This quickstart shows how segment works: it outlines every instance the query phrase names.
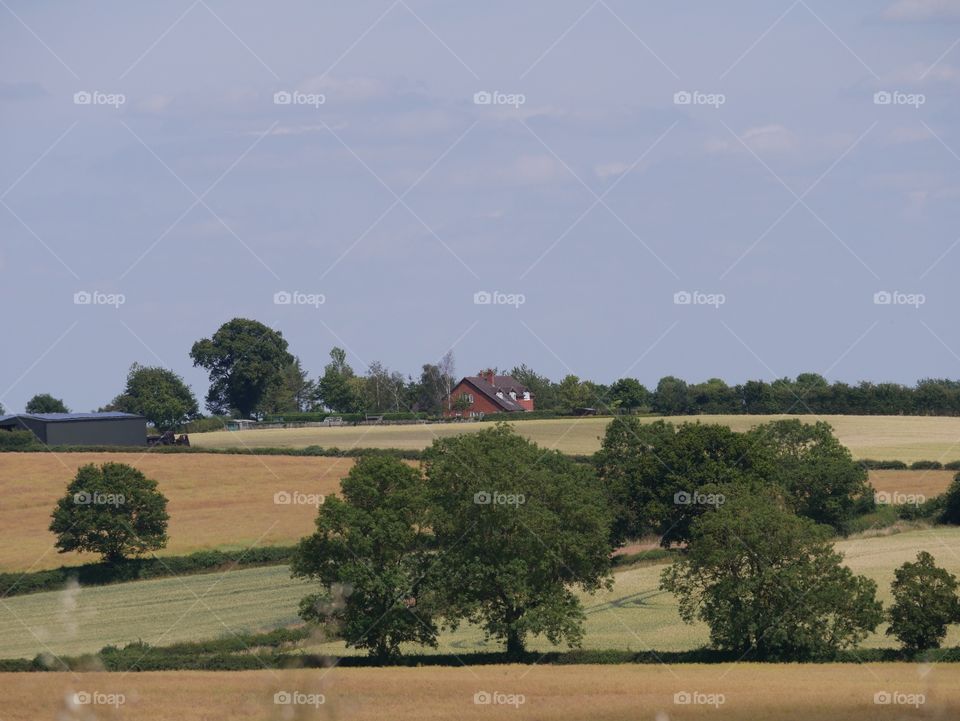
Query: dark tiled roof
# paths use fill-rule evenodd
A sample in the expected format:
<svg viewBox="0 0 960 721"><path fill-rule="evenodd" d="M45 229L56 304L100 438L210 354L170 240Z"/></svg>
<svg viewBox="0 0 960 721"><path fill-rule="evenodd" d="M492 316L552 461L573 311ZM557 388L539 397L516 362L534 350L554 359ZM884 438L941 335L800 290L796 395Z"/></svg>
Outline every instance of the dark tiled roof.
<svg viewBox="0 0 960 721"><path fill-rule="evenodd" d="M506 411L524 411L524 407L512 399L509 394L512 390L519 396L528 391L527 387L520 383L511 376L494 376L494 385L490 384L485 376L470 376L462 379L475 387L493 402L498 405ZM504 394L502 398L497 395L498 390Z"/></svg>

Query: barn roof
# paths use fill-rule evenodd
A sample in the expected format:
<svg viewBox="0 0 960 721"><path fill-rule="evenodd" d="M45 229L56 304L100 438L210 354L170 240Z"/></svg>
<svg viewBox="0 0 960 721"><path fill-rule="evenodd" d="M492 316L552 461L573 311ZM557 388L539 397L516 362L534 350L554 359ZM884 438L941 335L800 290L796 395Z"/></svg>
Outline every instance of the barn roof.
<svg viewBox="0 0 960 721"><path fill-rule="evenodd" d="M45 422L62 422L108 420L125 419L141 419L145 416L120 412L93 412L89 413L39 413L35 414L25 413L0 416L0 424L8 423L22 419L27 419Z"/></svg>

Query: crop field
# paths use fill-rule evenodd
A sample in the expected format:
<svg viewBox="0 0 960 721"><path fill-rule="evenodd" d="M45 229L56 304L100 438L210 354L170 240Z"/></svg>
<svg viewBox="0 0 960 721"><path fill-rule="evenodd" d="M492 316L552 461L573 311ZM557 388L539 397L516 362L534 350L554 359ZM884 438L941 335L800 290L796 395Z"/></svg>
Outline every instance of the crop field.
<svg viewBox="0 0 960 721"><path fill-rule="evenodd" d="M951 719L960 716L960 665L941 664L918 671L916 664L893 663L866 666L826 664L801 666L741 664L664 666L483 666L452 668L336 668L326 671L181 672L122 674L0 674L0 695L4 700L4 721L34 721L41 718L84 719L69 702L76 692L118 702L116 708L105 705L96 708L97 718L121 718L131 721L194 721L227 718L235 720L304 719L398 720L403 721L553 719L559 721L613 721L710 719L714 721L805 721L813 717L842 721L881 721L911 718ZM919 709L905 703L877 706L875 697L896 693L901 702L923 700ZM295 707L274 702L296 697L305 703ZM687 699L700 699L700 704L677 703Z"/></svg>
<svg viewBox="0 0 960 721"><path fill-rule="evenodd" d="M96 651L106 644L124 644L140 639L153 645L223 636L235 632L264 630L296 621L297 604L310 585L290 579L285 565L171 579L154 580L15 597L1 600L6 613L0 615L0 658L29 657L44 651L61 655ZM673 596L657 589L662 565L650 565L618 572L613 590L583 597L587 618L584 648L673 651L690 650L709 641L706 627L681 623ZM960 528L938 528L889 535L855 538L837 544L851 568L878 581L880 599L888 602L893 570L923 549L929 550L943 567L960 574ZM481 630L468 626L441 636L439 652L452 653L501 650L500 645L484 641ZM309 650L334 655L357 652L345 648L341 642L318 639L308 645ZM869 648L893 645L881 630L864 643ZM530 648L539 652L553 649L548 641L532 640ZM946 644L960 643L960 628L952 627ZM424 652L420 647L410 646L406 653Z"/></svg>
<svg viewBox="0 0 960 721"><path fill-rule="evenodd" d="M842 443L849 447L855 458L913 461L925 459L947 461L960 459L960 417L856 416L808 416L792 416L811 423L821 418L831 424ZM379 447L422 449L438 438L490 427L489 422L464 422L460 423L377 426L317 427L253 430L236 432L220 431L193 435L190 442L199 447L303 447L311 445L342 448ZM597 450L609 418L585 417L572 419L519 421L514 425L519 432L546 447L574 454L588 454ZM688 422L723 423L737 430L745 430L758 424L789 416L716 415L671 417L666 419L676 423ZM642 419L648 423L659 419L651 417Z"/></svg>
<svg viewBox="0 0 960 721"><path fill-rule="evenodd" d="M96 560L92 555L56 554L48 528L51 510L80 465L116 461L133 464L156 481L169 500L170 543L159 555L175 555L203 549L233 549L259 545L292 544L312 531L317 508L306 503L274 504L274 493L329 495L338 493L340 480L354 463L350 458L184 454L34 453L1 453L0 458L0 481L6 502L0 505L0 536L10 541L0 548L0 571L36 570ZM879 470L870 472L870 479L877 491L888 494L891 499L912 494L930 498L944 491L956 473L949 471L899 471Z"/></svg>
<svg viewBox="0 0 960 721"><path fill-rule="evenodd" d="M246 548L253 544L264 545L292 544L312 531L317 507L306 503L275 504L274 493L328 495L338 492L340 480L349 471L353 460L335 458L190 454L78 453L0 453L0 487L3 493L0 518L0 571L42 569L97 560L96 555L56 554L53 535L48 530L51 511L82 464L116 461L131 464L159 483L159 487L169 500L169 545L160 554L175 555L202 549ZM302 496L291 496L291 500L311 500Z"/></svg>

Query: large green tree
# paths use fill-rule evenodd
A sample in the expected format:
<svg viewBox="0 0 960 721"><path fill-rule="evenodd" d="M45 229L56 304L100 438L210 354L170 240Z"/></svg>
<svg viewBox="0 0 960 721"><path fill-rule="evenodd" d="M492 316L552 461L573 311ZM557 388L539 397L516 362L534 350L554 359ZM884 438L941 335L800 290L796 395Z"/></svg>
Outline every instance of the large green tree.
<svg viewBox="0 0 960 721"><path fill-rule="evenodd" d="M58 399L48 393L42 393L34 396L28 401L25 408L25 412L33 414L52 413L70 413L69 409L61 399Z"/></svg>
<svg viewBox="0 0 960 721"><path fill-rule="evenodd" d="M256 410L269 388L293 361L293 357L288 351L288 345L282 334L254 320L236 318L221 326L211 338L198 341L193 345L190 354L195 366L201 366L209 372L210 386L206 401L207 410L216 414L224 414L234 410L242 417L247 418Z"/></svg>
<svg viewBox="0 0 960 721"><path fill-rule="evenodd" d="M776 421L758 426L748 434L754 453L764 450L770 455L770 480L786 489L793 511L841 531L857 511L873 505L873 494L865 467L854 460L849 450L835 437L829 424L821 421L814 424L804 423L797 419Z"/></svg>
<svg viewBox="0 0 960 721"><path fill-rule="evenodd" d="M166 529L169 517L166 510L167 500L159 490L156 481L147 478L134 467L119 463L106 463L101 466L91 464L81 467L53 511L50 529L57 537L55 545L61 553L73 551L101 553L106 562L113 564L121 562L126 558L164 547L167 541Z"/></svg>
<svg viewBox="0 0 960 721"><path fill-rule="evenodd" d="M882 621L882 606L876 599L876 584L866 577L854 575L842 562L842 555L832 549L831 529L795 515L770 493L745 493L732 498L716 512L703 515L693 522L688 550L662 573L661 588L678 596L680 615L688 624L700 620L708 625L713 646L762 659L795 660L829 657L841 649L859 644Z"/></svg>
<svg viewBox="0 0 960 721"><path fill-rule="evenodd" d="M301 602L301 614L305 619L335 625L348 646L366 649L381 661L398 655L401 642L410 642L435 646L437 629L432 612L429 589L431 558L429 550L430 536L426 528L427 499L426 488L419 471L394 458L383 456L370 456L359 459L341 483L342 497L328 497L318 511L315 533L300 542L292 564L293 576L319 580L325 586L321 593L308 596Z"/></svg>
<svg viewBox="0 0 960 721"><path fill-rule="evenodd" d="M355 374L352 368L346 360L346 351L338 347L334 347L330 352L331 361L325 367L323 376L319 379L318 388L319 397L325 407L333 411L341 413L357 412L360 408L360 400L357 394L357 388L354 382Z"/></svg>
<svg viewBox="0 0 960 721"><path fill-rule="evenodd" d="M895 602L889 611L890 624L885 634L896 636L906 651L913 653L939 647L946 635L948 625L960 622L960 599L957 594L958 582L956 576L937 566L932 555L925 551L920 551L915 562L907 562L895 571L895 578L891 587Z"/></svg>
<svg viewBox="0 0 960 721"><path fill-rule="evenodd" d="M770 472L766 458L754 452L755 447L745 435L718 424L686 423L676 426L664 421L645 423L634 417L617 417L609 424L600 450L594 458L601 485L606 491L615 514L612 541L618 543L650 533L658 533L664 546L688 540L691 521L722 505L727 494L741 486L760 487Z"/></svg>
<svg viewBox="0 0 960 721"><path fill-rule="evenodd" d="M310 380L298 357L294 357L292 361L281 371L267 390L259 406L259 411L264 414L277 414L312 411L318 401L319 392L315 381Z"/></svg>
<svg viewBox="0 0 960 721"><path fill-rule="evenodd" d="M649 405L652 397L650 393L638 380L631 378L621 378L611 385L609 391L609 404L617 408L631 412Z"/></svg>
<svg viewBox="0 0 960 721"><path fill-rule="evenodd" d="M145 366L135 363L131 367L128 373L124 390L104 409L143 415L158 430L170 430L197 417L199 413L197 401L193 393L180 376L168 369Z"/></svg>
<svg viewBox="0 0 960 721"><path fill-rule="evenodd" d="M481 626L489 636L505 641L508 653L522 653L528 635L542 635L554 643L578 644L582 637L584 614L576 589L592 592L609 583L609 519L604 498L589 468L578 464L556 452L543 450L502 423L491 429L438 440L424 453L424 465L431 496L430 524L438 546L438 593L447 619L455 626L462 618Z"/></svg>

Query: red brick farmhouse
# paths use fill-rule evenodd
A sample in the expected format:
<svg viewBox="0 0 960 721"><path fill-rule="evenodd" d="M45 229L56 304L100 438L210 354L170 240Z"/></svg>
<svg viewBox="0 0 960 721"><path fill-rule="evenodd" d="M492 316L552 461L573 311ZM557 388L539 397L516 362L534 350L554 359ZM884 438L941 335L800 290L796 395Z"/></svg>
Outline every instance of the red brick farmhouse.
<svg viewBox="0 0 960 721"><path fill-rule="evenodd" d="M479 375L464 377L454 388L444 403L444 416L449 417L480 417L486 414L497 413L525 412L534 410L534 398L529 389L511 376L495 375L493 371L485 371ZM462 397L463 409L455 407Z"/></svg>

